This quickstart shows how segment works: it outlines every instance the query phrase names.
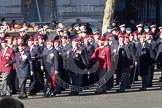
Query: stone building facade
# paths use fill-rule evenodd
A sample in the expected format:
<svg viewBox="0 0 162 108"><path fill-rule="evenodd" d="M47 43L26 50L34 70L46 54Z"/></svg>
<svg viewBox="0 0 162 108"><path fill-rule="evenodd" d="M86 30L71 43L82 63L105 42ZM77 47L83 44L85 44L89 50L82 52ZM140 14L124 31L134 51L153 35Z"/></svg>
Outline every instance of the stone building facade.
<svg viewBox="0 0 162 108"><path fill-rule="evenodd" d="M0 17L5 17L8 19L26 20L30 22L50 22L51 18L54 18L56 21L61 22L71 23L76 21L76 18L80 18L83 22L89 22L95 24L102 24L103 15L104 11L105 3L106 0L0 0ZM116 0L115 18L117 18L116 20L120 22L121 23L125 23L129 21L130 19L134 19L136 21L143 21L145 22L150 21L155 23L158 25L162 25L162 7L162 0Z"/></svg>

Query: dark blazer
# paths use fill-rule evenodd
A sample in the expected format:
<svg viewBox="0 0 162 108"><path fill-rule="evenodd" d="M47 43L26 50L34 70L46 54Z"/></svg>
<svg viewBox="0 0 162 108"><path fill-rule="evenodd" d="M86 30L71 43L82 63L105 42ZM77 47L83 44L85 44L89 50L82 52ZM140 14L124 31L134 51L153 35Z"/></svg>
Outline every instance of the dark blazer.
<svg viewBox="0 0 162 108"><path fill-rule="evenodd" d="M118 51L119 57L117 67L118 70L121 70L123 68L131 66L130 65L130 61L127 53L129 52L127 52L128 48L125 47L127 47L124 43L121 48L120 47Z"/></svg>
<svg viewBox="0 0 162 108"><path fill-rule="evenodd" d="M145 43L145 49L146 47L149 51L152 62L153 62L154 58L155 60L155 55L152 48L152 45L146 42ZM136 60L138 60L142 53L141 54L142 49L142 45L143 44L139 43L137 48L136 55Z"/></svg>
<svg viewBox="0 0 162 108"><path fill-rule="evenodd" d="M38 57L37 56L41 55L41 51L38 45L34 45L31 51L29 50L30 56L31 57ZM38 62L42 59L38 60L37 58L36 59L32 59L33 64L33 68L35 68L35 66L40 67L40 62ZM29 49L29 47L27 48ZM35 69L34 71L36 71ZM42 62L42 61L41 60L41 62Z"/></svg>
<svg viewBox="0 0 162 108"><path fill-rule="evenodd" d="M72 47L69 51L68 59L72 60L70 61L74 61L74 62L76 66L77 67L74 66L75 69L76 67L76 70L74 69L76 73L78 70L83 70L88 67L86 66L88 65L87 62L85 55L85 54L84 50L80 47L78 47L74 52L72 49ZM69 65L67 66L71 68L71 66ZM80 54L77 53L79 50ZM74 71L71 69L70 69L70 70Z"/></svg>
<svg viewBox="0 0 162 108"><path fill-rule="evenodd" d="M13 45L12 48L16 54L18 51L18 45Z"/></svg>
<svg viewBox="0 0 162 108"><path fill-rule="evenodd" d="M162 43L161 43L158 48L157 54L155 60L162 65Z"/></svg>
<svg viewBox="0 0 162 108"><path fill-rule="evenodd" d="M151 56L152 51L151 53L152 49L151 51L152 47L151 44L150 44L146 42L145 43L144 48L140 42L138 45L136 55L136 59L138 62L138 68L141 76L146 75L147 75L151 65L153 62L153 60Z"/></svg>
<svg viewBox="0 0 162 108"><path fill-rule="evenodd" d="M44 50L42 55L39 55L39 58L43 57L41 58L43 58L43 62L45 67L45 69L50 76L52 76L55 71L58 71L59 73L59 55L58 51L53 48L52 49L48 50L50 49L46 49ZM52 53L54 56L55 57L51 59L50 56Z"/></svg>
<svg viewBox="0 0 162 108"><path fill-rule="evenodd" d="M15 55L15 57L9 64L9 65L13 65L15 62L17 66L17 77L21 77L25 78L28 77L29 71L33 71L32 64L32 59L31 61L30 56L28 52L24 52L23 56L24 55L28 57L24 60L20 59L20 54L18 51Z"/></svg>
<svg viewBox="0 0 162 108"><path fill-rule="evenodd" d="M92 55L94 51L94 46L90 44L84 45L85 48L87 53L88 59L89 60Z"/></svg>
<svg viewBox="0 0 162 108"><path fill-rule="evenodd" d="M111 68L114 72L116 70L118 61L118 56L119 58L118 53L118 46L119 46L118 42L114 41L113 41L111 45L109 45L109 46L111 50Z"/></svg>
<svg viewBox="0 0 162 108"><path fill-rule="evenodd" d="M62 46L59 52L62 57L63 63L63 68L66 69L67 69L67 53L71 47L70 44L66 44L65 46Z"/></svg>

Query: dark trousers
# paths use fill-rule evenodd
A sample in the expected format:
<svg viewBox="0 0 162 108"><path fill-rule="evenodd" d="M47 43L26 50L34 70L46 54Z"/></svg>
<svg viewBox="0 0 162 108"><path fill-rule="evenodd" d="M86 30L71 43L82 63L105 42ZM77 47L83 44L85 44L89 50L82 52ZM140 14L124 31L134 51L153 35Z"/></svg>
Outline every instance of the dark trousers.
<svg viewBox="0 0 162 108"><path fill-rule="evenodd" d="M52 75L50 75L50 74L46 72L46 80L45 84L44 93L46 95L50 95L52 91L53 93L54 89L52 86L51 80L52 82L51 78L52 80Z"/></svg>
<svg viewBox="0 0 162 108"><path fill-rule="evenodd" d="M44 90L44 73L39 67L37 71L37 77L38 85L37 89L38 87L38 91L43 90Z"/></svg>
<svg viewBox="0 0 162 108"><path fill-rule="evenodd" d="M110 90L114 85L114 76L113 76L107 81L106 86L107 90Z"/></svg>
<svg viewBox="0 0 162 108"><path fill-rule="evenodd" d="M28 92L35 94L36 94L38 90L37 89L38 85L37 84L37 79L35 74L32 76L30 76L30 85L28 89Z"/></svg>
<svg viewBox="0 0 162 108"><path fill-rule="evenodd" d="M18 83L16 79L16 70L14 68L11 73L11 80L10 78L11 82L11 89L12 93L17 93L15 92L19 89L16 87L17 82Z"/></svg>
<svg viewBox="0 0 162 108"><path fill-rule="evenodd" d="M152 83L154 71L154 66L150 66L147 77L147 85L148 87L153 85L152 84Z"/></svg>
<svg viewBox="0 0 162 108"><path fill-rule="evenodd" d="M121 68L119 72L121 73L120 84L120 90L125 90L130 84L130 80L129 82L130 78L129 76L130 68L128 67L123 67L125 68Z"/></svg>
<svg viewBox="0 0 162 108"><path fill-rule="evenodd" d="M136 72L135 68L131 68L130 71L130 84L134 83L135 78L134 80L134 78L136 73L135 70Z"/></svg>
<svg viewBox="0 0 162 108"><path fill-rule="evenodd" d="M29 92L35 94L40 91L40 82L39 81L40 77L39 73L40 69L38 65L38 64L34 65L33 64L33 69L34 75L32 76L30 76L30 82L31 80L30 85L28 91Z"/></svg>
<svg viewBox="0 0 162 108"><path fill-rule="evenodd" d="M141 76L142 78L142 89L146 89L147 85L147 75L143 75Z"/></svg>
<svg viewBox="0 0 162 108"><path fill-rule="evenodd" d="M98 80L98 71L95 71L89 74L89 83L90 85L96 83Z"/></svg>
<svg viewBox="0 0 162 108"><path fill-rule="evenodd" d="M20 93L19 95L22 97L26 97L26 80L28 79L24 78L17 78L19 79L19 83Z"/></svg>
<svg viewBox="0 0 162 108"><path fill-rule="evenodd" d="M108 70L100 69L99 70L99 77L98 86L96 90L96 92L100 93L105 92L106 92L107 89L106 84L107 86L107 81L105 75L107 71Z"/></svg>
<svg viewBox="0 0 162 108"><path fill-rule="evenodd" d="M71 75L72 85L71 92L76 93L77 93L81 92L82 91L78 89L81 87L82 87L83 75L78 73L72 72L71 71Z"/></svg>
<svg viewBox="0 0 162 108"><path fill-rule="evenodd" d="M118 69L116 72L116 85L119 85L120 80L121 76L121 74Z"/></svg>

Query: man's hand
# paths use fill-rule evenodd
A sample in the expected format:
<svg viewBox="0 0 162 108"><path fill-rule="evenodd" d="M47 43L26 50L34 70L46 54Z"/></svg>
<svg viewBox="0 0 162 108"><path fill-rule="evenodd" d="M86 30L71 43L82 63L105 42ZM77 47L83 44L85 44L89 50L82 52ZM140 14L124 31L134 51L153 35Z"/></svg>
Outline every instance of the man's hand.
<svg viewBox="0 0 162 108"><path fill-rule="evenodd" d="M138 64L138 62L135 62L135 66L139 65Z"/></svg>
<svg viewBox="0 0 162 108"><path fill-rule="evenodd" d="M34 74L33 70L32 72L31 70L30 75L33 76Z"/></svg>
<svg viewBox="0 0 162 108"><path fill-rule="evenodd" d="M51 53L50 55L50 59L54 59L54 53Z"/></svg>
<svg viewBox="0 0 162 108"><path fill-rule="evenodd" d="M71 54L70 53L70 51L67 51L67 55Z"/></svg>
<svg viewBox="0 0 162 108"><path fill-rule="evenodd" d="M81 54L81 51L79 50L76 51L77 54Z"/></svg>
<svg viewBox="0 0 162 108"><path fill-rule="evenodd" d="M132 69L134 66L135 65L130 65L130 69Z"/></svg>
<svg viewBox="0 0 162 108"><path fill-rule="evenodd" d="M55 74L58 74L58 71L55 71Z"/></svg>
<svg viewBox="0 0 162 108"><path fill-rule="evenodd" d="M32 60L35 60L35 57L31 57Z"/></svg>
<svg viewBox="0 0 162 108"><path fill-rule="evenodd" d="M41 70L44 71L44 67L42 66L41 65Z"/></svg>

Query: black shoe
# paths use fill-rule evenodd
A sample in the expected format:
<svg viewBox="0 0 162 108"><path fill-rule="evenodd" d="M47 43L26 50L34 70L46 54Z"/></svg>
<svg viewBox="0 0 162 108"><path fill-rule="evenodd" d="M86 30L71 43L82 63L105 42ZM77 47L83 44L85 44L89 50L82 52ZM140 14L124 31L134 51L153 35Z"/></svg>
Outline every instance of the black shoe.
<svg viewBox="0 0 162 108"><path fill-rule="evenodd" d="M61 94L61 91L55 91L52 93L57 94Z"/></svg>
<svg viewBox="0 0 162 108"><path fill-rule="evenodd" d="M56 94L55 94L52 92L51 91L50 97L56 97Z"/></svg>
<svg viewBox="0 0 162 108"><path fill-rule="evenodd" d="M140 88L140 91L146 91L146 88Z"/></svg>
<svg viewBox="0 0 162 108"><path fill-rule="evenodd" d="M95 91L95 94L102 94L106 93L106 91Z"/></svg>
<svg viewBox="0 0 162 108"><path fill-rule="evenodd" d="M120 93L122 93L126 91L124 90L119 89L115 92Z"/></svg>
<svg viewBox="0 0 162 108"><path fill-rule="evenodd" d="M27 92L27 96L36 96L36 93L31 93Z"/></svg>
<svg viewBox="0 0 162 108"><path fill-rule="evenodd" d="M17 91L12 91L12 94L17 94Z"/></svg>
<svg viewBox="0 0 162 108"><path fill-rule="evenodd" d="M19 99L26 99L28 97L26 96L18 96Z"/></svg>
<svg viewBox="0 0 162 108"><path fill-rule="evenodd" d="M69 95L72 96L76 96L80 94L76 92L75 92L70 92Z"/></svg>
<svg viewBox="0 0 162 108"><path fill-rule="evenodd" d="M147 85L147 87L152 87L152 84L148 84L150 85Z"/></svg>
<svg viewBox="0 0 162 108"><path fill-rule="evenodd" d="M130 89L132 87L130 85L126 87L126 89Z"/></svg>

